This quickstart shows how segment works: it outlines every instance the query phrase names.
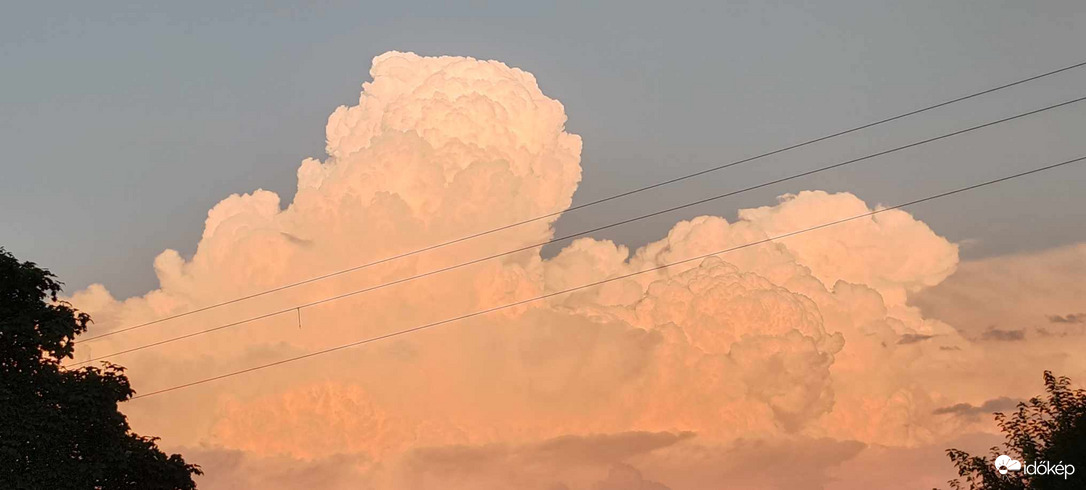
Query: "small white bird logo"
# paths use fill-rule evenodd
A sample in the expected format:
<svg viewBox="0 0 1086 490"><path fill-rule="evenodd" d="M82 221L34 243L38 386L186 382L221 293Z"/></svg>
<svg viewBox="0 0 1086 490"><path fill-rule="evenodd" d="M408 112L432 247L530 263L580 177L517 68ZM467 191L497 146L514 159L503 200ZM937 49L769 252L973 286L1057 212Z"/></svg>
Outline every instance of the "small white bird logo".
<svg viewBox="0 0 1086 490"><path fill-rule="evenodd" d="M1001 455L996 458L994 464L999 473L1004 475L1008 473L1008 471L1017 471L1021 470L1022 466L1021 462L1006 455Z"/></svg>

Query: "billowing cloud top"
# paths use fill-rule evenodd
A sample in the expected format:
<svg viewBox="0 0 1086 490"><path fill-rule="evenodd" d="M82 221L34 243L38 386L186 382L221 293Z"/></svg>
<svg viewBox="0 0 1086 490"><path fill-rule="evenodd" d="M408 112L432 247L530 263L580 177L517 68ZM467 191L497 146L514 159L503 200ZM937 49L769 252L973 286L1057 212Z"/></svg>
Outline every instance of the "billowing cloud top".
<svg viewBox="0 0 1086 490"><path fill-rule="evenodd" d="M907 297L943 281L958 265L957 247L902 210L670 268L423 332L133 402L126 409L139 431L163 436L165 446L182 449L207 470L204 488L591 488L700 489L730 481L735 488L822 488L828 470L872 444L909 448L936 443L977 423L936 413L939 408L1021 393L996 393L964 374L995 363L946 323L924 318ZM154 261L161 288L118 302L99 284L73 295L72 302L94 315L98 334L565 209L579 183L581 139L565 131L564 107L541 92L532 74L492 61L391 52L376 57L357 105L337 108L327 122L327 159L301 162L296 198L285 208L276 194L262 190L228 197L209 211L205 229L191 260L167 249ZM709 215L677 223L665 237L636 250L585 237L546 261L536 249L115 358L129 368L136 389L145 392L633 272L869 211L870 206L852 194L811 191L785 196L775 205L740 211L736 222ZM552 218L414 256L81 345L78 355L83 359L356 290L549 239ZM794 462L785 472L775 460Z"/></svg>

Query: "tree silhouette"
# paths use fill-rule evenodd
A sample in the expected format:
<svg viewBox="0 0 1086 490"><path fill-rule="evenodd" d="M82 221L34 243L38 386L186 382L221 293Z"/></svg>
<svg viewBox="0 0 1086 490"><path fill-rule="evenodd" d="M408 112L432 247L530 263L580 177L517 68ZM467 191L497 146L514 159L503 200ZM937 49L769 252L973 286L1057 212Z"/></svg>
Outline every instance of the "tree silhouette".
<svg viewBox="0 0 1086 490"><path fill-rule="evenodd" d="M192 475L202 474L197 466L188 464L177 454L167 456L156 445L156 438L138 436L130 431L125 415L118 411L117 404L130 398L134 394L122 367L106 363L100 368L65 369L59 364L63 359L72 357L75 337L86 330L91 317L56 299L62 284L49 272L30 262L21 262L0 247L0 489L195 489Z"/></svg>
<svg viewBox="0 0 1086 490"><path fill-rule="evenodd" d="M1071 390L1071 381L1066 377L1057 377L1045 370L1044 379L1046 395L1018 404L1017 411L1008 416L1002 413L995 413L995 419L1006 438L1003 449L992 447L988 458L973 456L961 450L950 449L946 452L957 468L960 478L949 482L952 489L987 490L1057 490L1086 488L1081 475L1064 476L1051 474L1031 475L1021 470L1001 474L993 463L999 455L1006 454L1026 465L1030 462L1048 461L1052 464L1079 464L1075 471L1085 471L1086 461L1086 390Z"/></svg>

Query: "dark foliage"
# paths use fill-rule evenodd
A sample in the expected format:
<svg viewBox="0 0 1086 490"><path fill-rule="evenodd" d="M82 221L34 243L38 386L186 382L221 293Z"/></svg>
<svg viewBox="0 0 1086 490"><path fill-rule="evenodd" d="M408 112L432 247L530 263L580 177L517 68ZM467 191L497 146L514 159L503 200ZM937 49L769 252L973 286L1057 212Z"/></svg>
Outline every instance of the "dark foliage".
<svg viewBox="0 0 1086 490"><path fill-rule="evenodd" d="M186 463L180 455L166 455L157 447L155 438L139 436L131 432L125 416L117 410L117 404L129 399L134 394L122 367L106 364L101 368L64 369L60 364L63 359L72 357L74 337L86 330L90 317L56 298L62 287L52 274L30 262L21 262L0 247L0 489L195 489L192 475L201 473L198 467Z"/></svg>
<svg viewBox="0 0 1086 490"><path fill-rule="evenodd" d="M1018 404L1017 411L1010 414L996 413L995 418L1006 439L1002 449L993 446L988 457L973 456L961 450L950 449L946 452L957 468L960 478L949 482L953 490L1069 490L1086 488L1081 472L1086 472L1086 390L1072 390L1070 379L1056 376L1045 370L1044 377L1046 395ZM1057 475L1027 475L1025 471L1010 471L1005 475L999 474L993 462L1001 453L1025 463L1030 462L1047 461L1054 465L1060 463L1076 465L1076 474L1067 478Z"/></svg>

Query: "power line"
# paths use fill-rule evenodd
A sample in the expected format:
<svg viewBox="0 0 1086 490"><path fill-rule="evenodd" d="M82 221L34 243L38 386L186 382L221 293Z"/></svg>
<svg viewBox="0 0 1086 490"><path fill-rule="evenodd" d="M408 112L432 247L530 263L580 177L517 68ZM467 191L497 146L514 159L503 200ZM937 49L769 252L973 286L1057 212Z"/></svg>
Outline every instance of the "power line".
<svg viewBox="0 0 1086 490"><path fill-rule="evenodd" d="M185 312L118 329L80 340L87 342L221 307L344 274L364 269L385 263L531 223L671 184L778 154L908 117L1026 83L1081 67L1086 65L1086 61L1075 64L939 103L795 144L732 162L634 189L557 211L414 250L391 256L382 259L298 281Z"/></svg>
<svg viewBox="0 0 1086 490"><path fill-rule="evenodd" d="M330 297L229 323L122 350L71 364L67 367L74 367L166 344L294 311L360 294L453 270L536 248L542 246L614 227L681 209L690 207L757 189L822 172L959 135L1009 121L1083 101L1086 97L1081 97L1067 101L949 133L838 163L821 167L797 174L677 206L542 242L483 257L380 284L344 293Z"/></svg>
<svg viewBox="0 0 1086 490"><path fill-rule="evenodd" d="M878 209L873 211L756 241L710 253L689 258L647 269L570 288L447 319L357 341L322 350L199 380L162 389L133 397L133 399L144 398L284 364L415 332L506 309L577 291L690 262L794 236L913 205L934 200L1045 171L1086 160L1086 156L1081 157L949 191L889 207Z"/></svg>

